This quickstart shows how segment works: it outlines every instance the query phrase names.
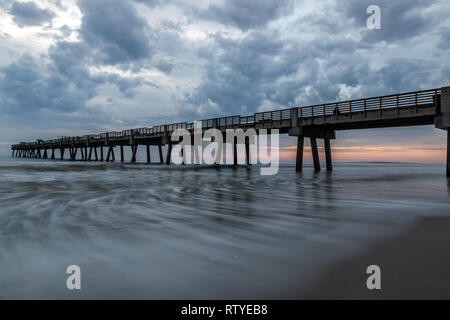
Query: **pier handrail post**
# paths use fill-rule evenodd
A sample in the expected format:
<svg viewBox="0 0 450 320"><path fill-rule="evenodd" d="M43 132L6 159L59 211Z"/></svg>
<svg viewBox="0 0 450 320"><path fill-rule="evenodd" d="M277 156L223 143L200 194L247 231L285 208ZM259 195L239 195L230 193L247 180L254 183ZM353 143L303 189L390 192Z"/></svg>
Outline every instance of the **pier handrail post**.
<svg viewBox="0 0 450 320"><path fill-rule="evenodd" d="M401 114L400 113L399 102L399 95L396 95L396 103L397 115Z"/></svg>
<svg viewBox="0 0 450 320"><path fill-rule="evenodd" d="M415 111L417 114L418 110L418 94L419 93L415 92Z"/></svg>

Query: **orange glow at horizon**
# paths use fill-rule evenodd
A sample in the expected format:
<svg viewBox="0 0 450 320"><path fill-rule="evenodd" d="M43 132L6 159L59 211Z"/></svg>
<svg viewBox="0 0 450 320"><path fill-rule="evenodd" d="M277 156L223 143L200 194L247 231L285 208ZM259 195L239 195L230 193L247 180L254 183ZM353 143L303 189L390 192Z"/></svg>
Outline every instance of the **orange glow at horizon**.
<svg viewBox="0 0 450 320"><path fill-rule="evenodd" d="M413 145L400 146L390 145L347 146L339 145L332 146L332 152L333 160L338 161L385 161L418 162L444 163L446 158L446 145L442 144L443 145L429 145L425 146ZM296 154L296 145L286 147L280 147L280 159L291 160L295 160ZM304 146L304 159L312 159L310 146ZM318 146L320 158L324 160L324 150L322 146Z"/></svg>

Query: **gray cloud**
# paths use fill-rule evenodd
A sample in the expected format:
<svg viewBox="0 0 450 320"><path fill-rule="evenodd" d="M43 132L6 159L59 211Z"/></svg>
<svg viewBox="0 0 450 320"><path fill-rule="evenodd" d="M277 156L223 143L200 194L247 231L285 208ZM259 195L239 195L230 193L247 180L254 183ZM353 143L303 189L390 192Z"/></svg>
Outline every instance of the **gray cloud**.
<svg viewBox="0 0 450 320"><path fill-rule="evenodd" d="M216 21L225 25L230 25L245 31L254 28L260 27L265 25L269 22L278 18L283 15L291 13L293 5L293 1L289 0L254 0L250 1L232 0L225 0L218 4L214 2L204 9L194 9L193 12L201 19Z"/></svg>
<svg viewBox="0 0 450 320"><path fill-rule="evenodd" d="M93 1L87 0L82 0L79 4L83 14L82 26L80 32L81 35L92 51L95 63L106 64L114 64L127 63L142 59L151 57L153 51L150 47L147 38L148 27L143 18L139 17L133 6L128 1L100 0Z"/></svg>
<svg viewBox="0 0 450 320"><path fill-rule="evenodd" d="M129 3L104 0L102 1L81 1L80 7L84 15L80 32L83 41L71 42L60 40L49 48L47 59L38 59L29 54L22 55L17 61L0 70L3 75L0 79L0 89L1 109L11 114L21 115L29 115L48 110L64 114L70 114L79 110L86 112L85 106L88 100L96 96L99 87L105 84L113 84L127 97L132 97L135 88L143 84L155 87L155 85L137 77L123 77L116 74L104 75L92 75L89 71L89 66L100 66L106 64L125 66L151 56L145 22L140 18ZM171 71L170 65L161 64L161 68ZM63 30L68 33L67 27Z"/></svg>
<svg viewBox="0 0 450 320"><path fill-rule="evenodd" d="M1 70L4 76L1 80L0 85L2 100L2 109L10 113L27 115L44 110L51 110L70 113L82 107L86 102L95 93L92 88L92 81L88 78L84 78L82 82L80 73L72 75L79 79L74 80L69 75L59 71L59 69L45 66L41 66L39 62L29 54L25 54L16 61L5 68Z"/></svg>
<svg viewBox="0 0 450 320"><path fill-rule="evenodd" d="M301 42L294 43L288 40L281 40L281 34L266 29L259 31L252 31L242 40L238 41L216 37L216 47L205 48L200 54L209 62L206 68L206 77L202 84L192 93L184 101L193 107L187 110L194 113L204 112L195 116L211 115L218 110L212 109L210 114L203 106L212 103L217 105L229 114L242 113L252 113L256 111L268 101L273 108L291 107L300 103L303 105L337 99L340 92L339 85L356 86L369 72L365 59L353 52L358 46L357 42L347 40L342 43L323 37L319 41ZM324 47L323 43L328 40L328 44Z"/></svg>
<svg viewBox="0 0 450 320"><path fill-rule="evenodd" d="M448 78L435 70L445 68L429 57L397 58L395 55L376 64L372 63L371 58L379 54L389 46L404 46L404 41L416 36L422 36L427 29L432 28L435 35L441 33L443 38L447 37L437 21L430 18L431 6L438 2L402 1L378 1L382 8L382 22L383 30L367 30L366 25L366 10L371 1L338 2L323 16L306 15L299 19L296 26L290 26L302 35L307 35L306 40L297 41L291 38L283 39L283 33L266 26L248 32L243 39L225 39L215 34L214 47L209 46L200 50L199 55L208 61L202 83L194 91L189 93L181 104L181 108L191 117L207 117L217 113L218 108L225 114L246 114L254 112L266 104L273 109L340 100L342 95L358 97L385 94L443 85ZM356 31L362 35L362 39L347 36ZM450 13L450 8L439 13L440 18ZM381 40L390 40L385 46L377 44ZM428 44L431 50L435 47L430 40ZM353 89L350 91L343 91L343 87Z"/></svg>
<svg viewBox="0 0 450 320"><path fill-rule="evenodd" d="M50 21L55 15L51 10L39 8L34 2L14 2L10 9L9 13L13 16L13 20L19 27L34 26L38 26Z"/></svg>

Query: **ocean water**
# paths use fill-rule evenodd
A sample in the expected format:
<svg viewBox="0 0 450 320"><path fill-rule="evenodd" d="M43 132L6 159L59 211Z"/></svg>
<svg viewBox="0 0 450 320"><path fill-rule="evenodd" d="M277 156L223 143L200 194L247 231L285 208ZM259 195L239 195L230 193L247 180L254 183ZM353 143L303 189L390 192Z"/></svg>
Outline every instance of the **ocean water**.
<svg viewBox="0 0 450 320"><path fill-rule="evenodd" d="M0 298L74 299L89 298L212 299L274 299L299 297L328 271L330 265L400 233L421 217L450 215L450 189L443 165L376 163L335 163L333 173L314 173L308 162L303 173L296 174L293 166L284 165L276 176L261 176L257 165L250 168L176 166L20 159L1 159L0 164ZM67 290L66 285L66 267L77 264L81 269L81 290Z"/></svg>

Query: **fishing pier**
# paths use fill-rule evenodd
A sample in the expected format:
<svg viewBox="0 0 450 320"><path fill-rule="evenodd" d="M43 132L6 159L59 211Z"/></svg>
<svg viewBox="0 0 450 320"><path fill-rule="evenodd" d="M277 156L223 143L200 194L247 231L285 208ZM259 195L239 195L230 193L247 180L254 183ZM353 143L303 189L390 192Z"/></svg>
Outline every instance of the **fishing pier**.
<svg viewBox="0 0 450 320"><path fill-rule="evenodd" d="M261 129L266 129L268 133L276 129L279 133L297 137L296 171L303 171L304 138L310 139L314 170L320 171L320 165L317 139L324 139L326 167L328 171L332 171L332 153L331 140L336 139L336 131L345 130L407 126L432 125L439 129L447 131L447 176L450 176L450 86L441 88L329 103L256 113L246 116L237 115L201 120L202 131L215 128L225 133L227 129L254 129L258 134ZM158 147L159 163L171 164L172 145L171 134L177 129L185 129L194 134L194 123L183 122L142 128L72 137L62 137L51 140L37 140L33 142L24 142L12 145L12 156L22 158L39 158L46 159L94 161L116 161L115 146L120 148L120 161L124 162L124 147L131 147L131 163L136 162L136 153L140 145L146 149L147 163L151 163L150 146ZM237 139L226 142L234 144L234 164L237 165ZM249 164L249 141L245 140L246 164ZM167 150L165 160L162 148L167 144ZM76 156L80 151L80 157Z"/></svg>

